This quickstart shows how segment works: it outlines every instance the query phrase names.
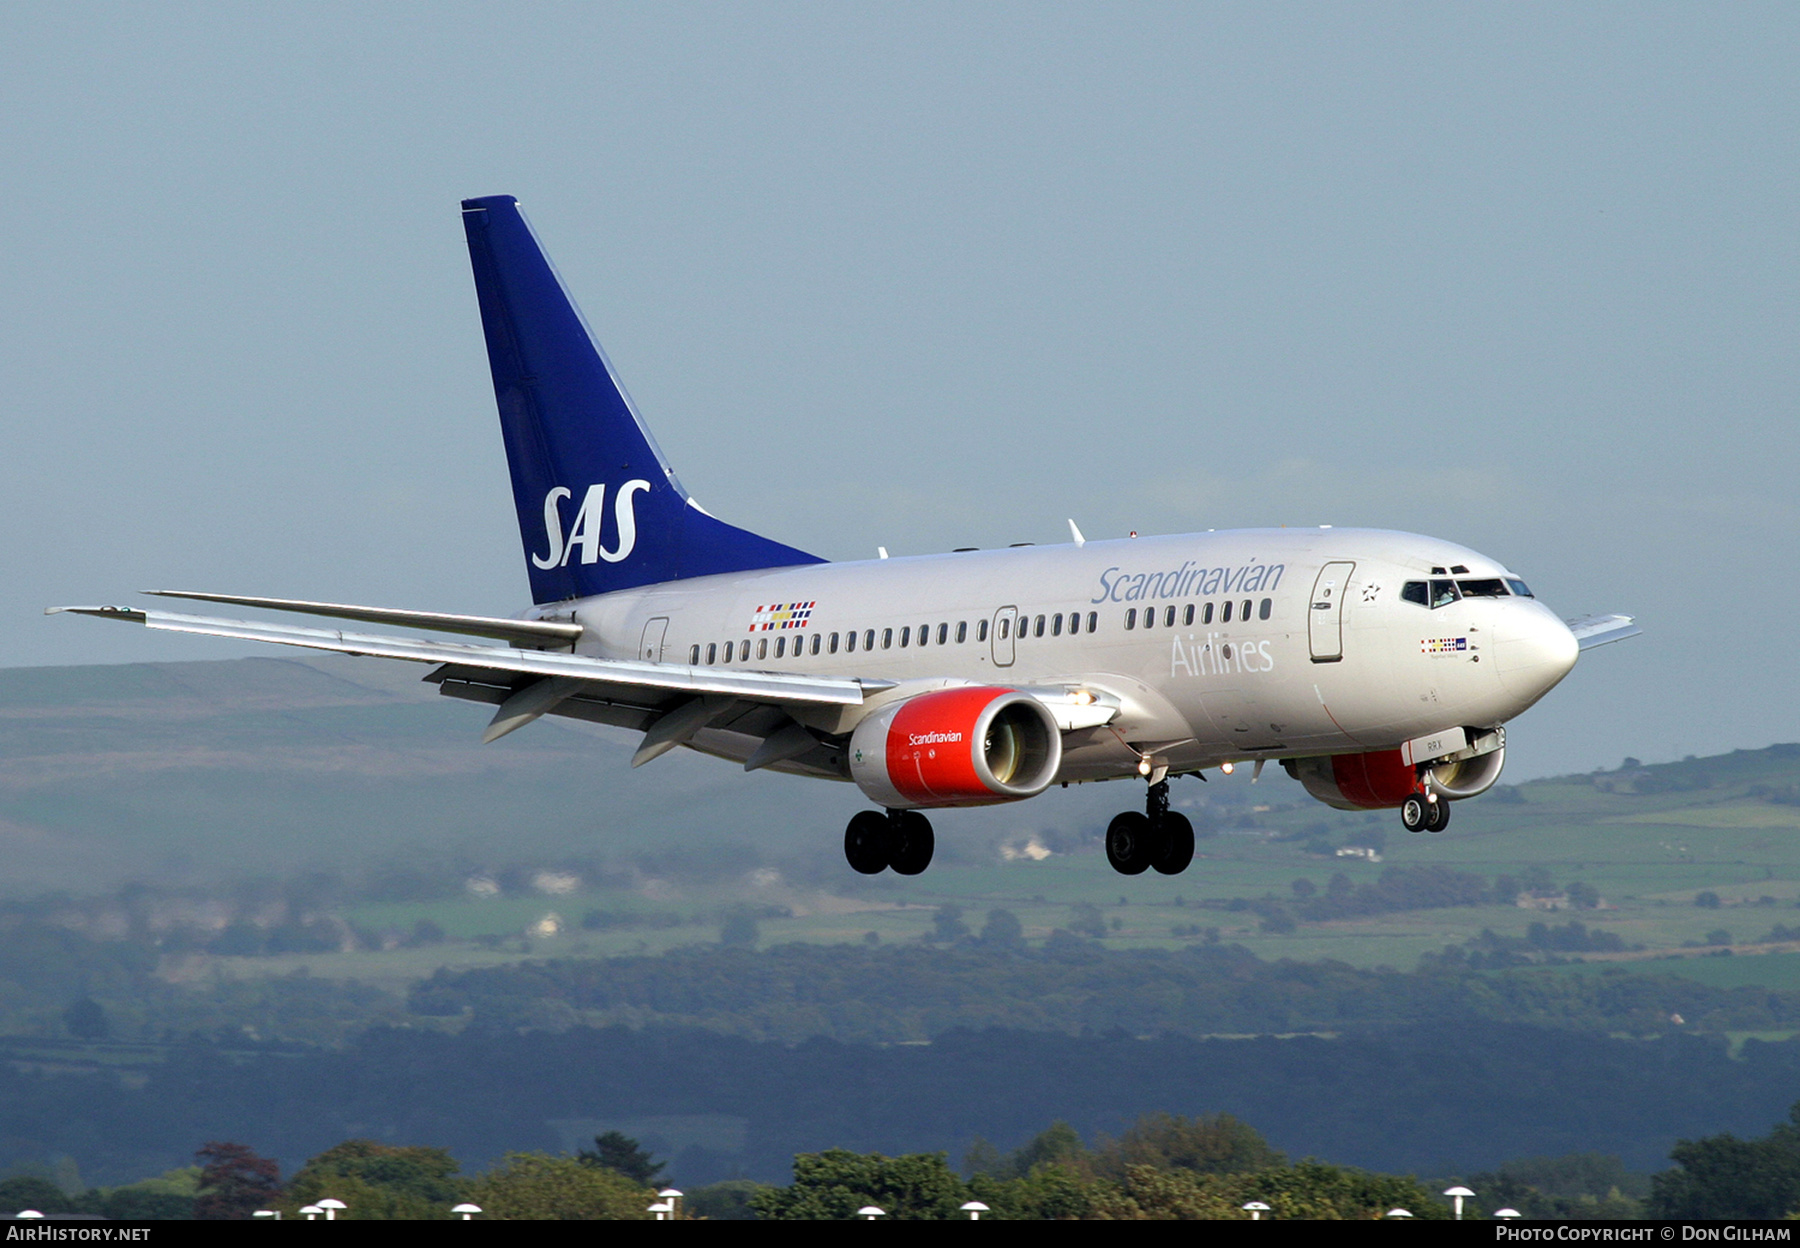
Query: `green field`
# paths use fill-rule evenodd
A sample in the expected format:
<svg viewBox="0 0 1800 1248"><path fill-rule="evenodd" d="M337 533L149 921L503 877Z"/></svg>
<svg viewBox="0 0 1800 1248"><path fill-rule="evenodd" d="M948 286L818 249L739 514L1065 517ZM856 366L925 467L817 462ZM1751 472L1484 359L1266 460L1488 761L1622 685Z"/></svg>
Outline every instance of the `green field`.
<svg viewBox="0 0 1800 1248"><path fill-rule="evenodd" d="M480 711L441 700L410 671L332 658L311 663L266 660L0 671L0 838L9 858L2 889L15 900L66 891L104 928L106 898L132 882L227 907L254 924L270 922L263 898L305 878L332 880L332 915L359 934L360 952L227 958L184 953L169 974L311 972L394 983L438 967L531 957L651 952L716 940L728 915L754 917L758 943L916 940L933 932L946 905L978 932L990 910L1010 911L1031 941L1097 919L1110 948L1171 947L1209 938L1242 944L1261 956L1402 968L1487 930L1509 939L1574 920L1637 948L1622 954L1583 954L1584 966L1776 986L1792 984L1793 948L1751 957L1776 926L1800 927L1800 747L1790 746L1508 786L1457 807L1444 835L1407 835L1392 812L1341 813L1315 803L1280 771L1176 781L1172 799L1204 834L1185 875L1120 877L1106 866L1098 837L1111 813L1141 800L1137 783L1080 785L1016 805L938 815L939 859L922 877L855 877L837 847L844 818L865 804L854 788L755 774L681 752L634 772L624 735L548 719L489 748L478 745ZM1549 895L1578 882L1600 898L1597 908L1558 910L1483 903L1270 926L1263 915L1341 876L1356 888L1420 866L1522 882L1533 871ZM1335 855L1353 845L1379 848L1381 862ZM1724 936L1735 956L1699 957Z"/></svg>

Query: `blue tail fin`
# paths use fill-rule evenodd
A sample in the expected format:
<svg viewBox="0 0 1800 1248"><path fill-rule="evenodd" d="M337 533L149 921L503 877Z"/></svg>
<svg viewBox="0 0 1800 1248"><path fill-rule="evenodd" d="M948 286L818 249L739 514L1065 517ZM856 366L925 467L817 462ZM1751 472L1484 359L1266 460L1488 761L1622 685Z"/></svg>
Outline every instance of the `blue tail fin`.
<svg viewBox="0 0 1800 1248"><path fill-rule="evenodd" d="M544 603L710 574L822 562L819 558L718 521L693 504L664 459L511 196L463 200L463 215L534 601Z"/></svg>

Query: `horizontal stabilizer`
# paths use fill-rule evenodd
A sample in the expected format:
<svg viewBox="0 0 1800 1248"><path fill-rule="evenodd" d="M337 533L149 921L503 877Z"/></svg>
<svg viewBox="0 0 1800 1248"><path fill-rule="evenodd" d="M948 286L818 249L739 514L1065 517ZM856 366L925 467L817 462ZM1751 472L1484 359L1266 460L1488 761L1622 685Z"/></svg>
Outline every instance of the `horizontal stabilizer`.
<svg viewBox="0 0 1800 1248"><path fill-rule="evenodd" d="M564 622L510 619L260 597L237 596L189 591L142 591L153 596L236 605L353 620L370 623L471 635L529 644L572 644L581 636L581 626Z"/></svg>
<svg viewBox="0 0 1800 1248"><path fill-rule="evenodd" d="M472 668L539 677L569 677L588 684L699 694L723 694L760 702L829 705L859 705L867 693L892 687L892 682L696 667L629 660L608 660L566 653L415 639L186 615L122 607L52 607L47 613L67 612L142 624L150 629L295 646L347 654Z"/></svg>
<svg viewBox="0 0 1800 1248"><path fill-rule="evenodd" d="M1642 631L1634 622L1633 617L1621 614L1597 614L1564 621L1578 642L1579 651L1583 651L1640 635Z"/></svg>

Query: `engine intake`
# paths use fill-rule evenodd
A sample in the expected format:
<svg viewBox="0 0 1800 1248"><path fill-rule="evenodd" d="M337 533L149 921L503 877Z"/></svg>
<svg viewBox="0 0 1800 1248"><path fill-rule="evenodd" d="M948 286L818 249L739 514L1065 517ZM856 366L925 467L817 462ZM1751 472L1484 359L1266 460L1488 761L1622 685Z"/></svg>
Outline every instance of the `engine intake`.
<svg viewBox="0 0 1800 1248"><path fill-rule="evenodd" d="M976 686L952 688L918 695L877 710L855 727L850 744L850 774L861 790L874 801L894 809L992 804L1035 796L1049 786L1061 763L1061 734L1048 708L1027 694L1005 688Z"/></svg>

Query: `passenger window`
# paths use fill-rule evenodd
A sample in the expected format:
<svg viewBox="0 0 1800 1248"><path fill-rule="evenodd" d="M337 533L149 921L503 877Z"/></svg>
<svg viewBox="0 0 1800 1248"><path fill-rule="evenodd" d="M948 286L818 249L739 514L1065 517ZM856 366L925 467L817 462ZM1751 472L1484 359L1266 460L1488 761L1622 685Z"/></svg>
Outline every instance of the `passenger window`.
<svg viewBox="0 0 1800 1248"><path fill-rule="evenodd" d="M1401 591L1401 599L1429 608L1430 604L1429 588L1425 582L1405 582Z"/></svg>
<svg viewBox="0 0 1800 1248"><path fill-rule="evenodd" d="M882 646L883 650L892 648L893 638L893 631L892 627L883 629L882 638Z"/></svg>
<svg viewBox="0 0 1800 1248"><path fill-rule="evenodd" d="M1126 630L1130 630L1136 627L1137 610L1134 608L1127 611L1125 618L1124 626Z"/></svg>
<svg viewBox="0 0 1800 1248"><path fill-rule="evenodd" d="M984 642L987 640L988 630L988 622L985 618L977 622L977 642Z"/></svg>
<svg viewBox="0 0 1800 1248"><path fill-rule="evenodd" d="M872 628L864 631L864 647L865 651L874 649L875 632Z"/></svg>
<svg viewBox="0 0 1800 1248"><path fill-rule="evenodd" d="M811 654L815 656L820 654L823 639L823 635L819 634L813 634L811 644ZM835 642L832 647L835 652Z"/></svg>
<svg viewBox="0 0 1800 1248"><path fill-rule="evenodd" d="M735 647L735 643L727 642L722 645L721 650L721 661L728 664L732 662Z"/></svg>
<svg viewBox="0 0 1800 1248"><path fill-rule="evenodd" d="M785 657L785 636L778 636L776 642L775 657L778 659Z"/></svg>
<svg viewBox="0 0 1800 1248"><path fill-rule="evenodd" d="M1053 637L1061 635L1063 627L1063 616L1060 612L1051 617L1051 634Z"/></svg>
<svg viewBox="0 0 1800 1248"><path fill-rule="evenodd" d="M1097 612L1090 612L1087 617L1087 630L1089 634L1095 633L1097 626Z"/></svg>
<svg viewBox="0 0 1800 1248"><path fill-rule="evenodd" d="M1260 601L1258 616L1260 620L1266 621L1271 618L1272 608L1272 599L1265 598Z"/></svg>
<svg viewBox="0 0 1800 1248"><path fill-rule="evenodd" d="M716 653L717 647L716 643L708 643L706 651L706 656L705 661L707 665L713 665L716 661Z"/></svg>
<svg viewBox="0 0 1800 1248"><path fill-rule="evenodd" d="M1147 629L1155 627L1157 613L1156 609L1153 607L1144 609L1141 621L1141 627Z"/></svg>
<svg viewBox="0 0 1800 1248"><path fill-rule="evenodd" d="M746 639L740 643L739 654L740 661L748 661L750 656L750 642Z"/></svg>
<svg viewBox="0 0 1800 1248"><path fill-rule="evenodd" d="M1072 612L1069 616L1069 621L1068 625L1071 636L1079 634L1081 625L1081 616L1079 612Z"/></svg>
<svg viewBox="0 0 1800 1248"><path fill-rule="evenodd" d="M1175 625L1176 613L1176 608L1172 605L1166 608L1165 617L1165 627L1172 627Z"/></svg>
<svg viewBox="0 0 1800 1248"><path fill-rule="evenodd" d="M1006 640L1009 634L1011 620L1002 617L998 624L998 640Z"/></svg>
<svg viewBox="0 0 1800 1248"><path fill-rule="evenodd" d="M965 643L967 638L967 621L959 621L956 628L955 640L959 644Z"/></svg>
<svg viewBox="0 0 1800 1248"><path fill-rule="evenodd" d="M1190 603L1186 605L1183 615L1183 627L1192 626L1195 621L1195 605Z"/></svg>
<svg viewBox="0 0 1800 1248"><path fill-rule="evenodd" d="M762 661L767 659L768 643L767 638L759 638L757 645L757 660Z"/></svg>
<svg viewBox="0 0 1800 1248"><path fill-rule="evenodd" d="M839 649L839 634L835 632L830 635L828 645L829 653L836 654Z"/></svg>
<svg viewBox="0 0 1800 1248"><path fill-rule="evenodd" d="M1220 618L1222 623L1228 623L1232 621L1233 604L1228 600L1223 605Z"/></svg>
<svg viewBox="0 0 1800 1248"><path fill-rule="evenodd" d="M1040 614L1035 618L1034 636L1040 638L1045 635L1046 620L1044 616Z"/></svg>
<svg viewBox="0 0 1800 1248"><path fill-rule="evenodd" d="M911 626L903 626L900 633L900 645L903 649L909 646L911 634Z"/></svg>
<svg viewBox="0 0 1800 1248"><path fill-rule="evenodd" d="M847 653L854 653L857 647L857 632L851 631L846 634L845 648Z"/></svg>
<svg viewBox="0 0 1800 1248"><path fill-rule="evenodd" d="M1202 623L1209 626L1213 621L1214 617L1214 604L1210 602L1204 604Z"/></svg>
<svg viewBox="0 0 1800 1248"><path fill-rule="evenodd" d="M938 629L937 644L942 645L946 644L948 633L948 623L940 623Z"/></svg>
<svg viewBox="0 0 1800 1248"><path fill-rule="evenodd" d="M928 645L930 640L930 624L918 626L918 645L923 646Z"/></svg>
<svg viewBox="0 0 1800 1248"><path fill-rule="evenodd" d="M1455 582L1448 580L1433 580L1431 584L1431 607L1435 609L1456 602L1459 597Z"/></svg>
<svg viewBox="0 0 1800 1248"><path fill-rule="evenodd" d="M1250 620L1252 612L1252 604L1251 600L1243 600L1241 604L1240 615L1240 620L1247 622Z"/></svg>
<svg viewBox="0 0 1800 1248"><path fill-rule="evenodd" d="M690 666L695 666L699 665L700 659L700 648L697 643L690 647Z"/></svg>

